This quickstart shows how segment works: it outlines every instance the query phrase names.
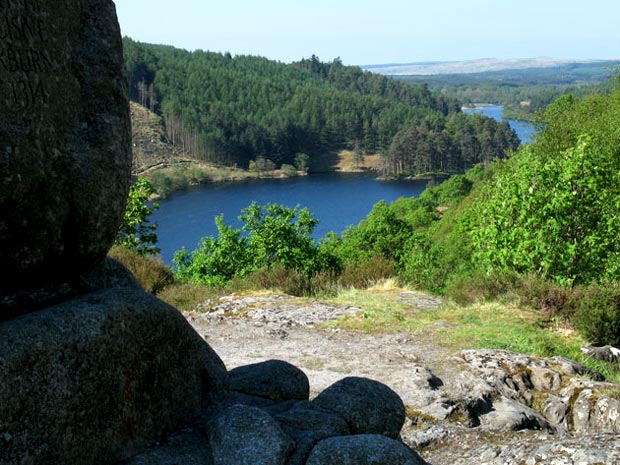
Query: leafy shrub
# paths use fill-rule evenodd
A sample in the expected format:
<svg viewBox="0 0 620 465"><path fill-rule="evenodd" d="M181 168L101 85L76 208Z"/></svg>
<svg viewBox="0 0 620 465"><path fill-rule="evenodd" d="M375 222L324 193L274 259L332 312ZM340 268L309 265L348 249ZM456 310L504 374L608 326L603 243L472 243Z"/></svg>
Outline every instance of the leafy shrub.
<svg viewBox="0 0 620 465"><path fill-rule="evenodd" d="M151 256L147 256L134 249L130 249L121 245L114 245L108 255L120 262L132 272L143 289L150 293L157 294L174 282L174 276L171 270L157 259Z"/></svg>
<svg viewBox="0 0 620 465"><path fill-rule="evenodd" d="M499 269L511 269L521 273L536 272L555 279L561 284L570 286L580 280L587 282L596 276L610 245L607 222L614 218L607 193L610 187L597 166L597 161L589 156L588 141L584 140L579 146L554 159L546 160L543 155L527 147L519 153L489 187L488 196L479 206L480 225L474 229L472 236L480 260L485 263L488 270Z"/></svg>
<svg viewBox="0 0 620 465"><path fill-rule="evenodd" d="M287 176L292 176L296 175L297 171L294 166L293 166L289 164L282 164L281 169L282 173Z"/></svg>
<svg viewBox="0 0 620 465"><path fill-rule="evenodd" d="M597 345L603 345L608 344L616 346L620 344L620 285L616 283L607 285L589 285L581 299L575 318L575 323L577 327L592 344Z"/></svg>
<svg viewBox="0 0 620 465"><path fill-rule="evenodd" d="M244 224L240 230L225 225L222 215L215 219L219 237L210 236L202 238L199 248L190 253L185 248L176 253L173 260L177 268L177 276L181 280L221 287L234 277L242 277L264 268L268 269L277 264L303 274L307 279L321 272L336 273L340 267L338 259L327 251L318 247L311 235L318 222L307 209L291 208L273 204L262 207L253 202L239 218Z"/></svg>
<svg viewBox="0 0 620 465"><path fill-rule="evenodd" d="M149 217L153 211L159 208L159 203L153 203L150 207L148 202L153 190L149 181L143 178L138 178L130 187L129 193L124 214L115 243L123 246L128 249L134 250L143 255L153 255L158 253L159 249L156 245L158 240L156 232L157 224L149 224Z"/></svg>
<svg viewBox="0 0 620 465"><path fill-rule="evenodd" d="M302 171L307 172L309 168L309 163L310 157L308 154L302 153L296 153L294 159L295 168L300 171Z"/></svg>
<svg viewBox="0 0 620 465"><path fill-rule="evenodd" d="M516 283L520 278L516 273L510 272L504 272L488 274L477 272L466 274L455 275L447 284L445 295L454 302L459 305L466 305L493 300L507 296L517 287Z"/></svg>
<svg viewBox="0 0 620 465"><path fill-rule="evenodd" d="M454 175L437 185L431 186L424 191L420 196L420 201L434 207L443 206L452 206L462 200L465 196L469 194L472 188L473 184L465 175Z"/></svg>
<svg viewBox="0 0 620 465"><path fill-rule="evenodd" d="M250 290L262 290L266 289L275 290L289 295L298 296L315 296L318 294L329 294L334 292L334 277L331 273L325 272L319 272L309 276L299 270L287 268L281 264L275 264L269 268L265 267L252 272L243 277L237 276L227 283L226 290L232 292L240 292Z"/></svg>
<svg viewBox="0 0 620 465"><path fill-rule="evenodd" d="M150 177L153 189L161 198L166 198L176 191L187 189L190 185L190 181L187 175L185 167L172 167L155 171L151 177Z"/></svg>
<svg viewBox="0 0 620 465"><path fill-rule="evenodd" d="M472 232L477 258L488 269L510 269L523 273L531 272L554 279L563 286L586 284L602 278L617 279L620 260L620 148L620 133L617 129L620 121L620 91L606 96L593 96L580 101L568 95L559 99L539 118L545 127L534 144L524 147L506 162L495 164L496 173L486 190L478 208L479 223Z"/></svg>
<svg viewBox="0 0 620 465"><path fill-rule="evenodd" d="M488 274L479 271L462 275L458 275L449 281L446 291L446 296L459 305L467 305L480 302L499 300L516 303L520 307L526 307L543 312L547 320L561 318L568 321L572 320L584 292L584 287L580 286L573 288L564 287L553 281L532 273L524 275L508 270L499 270Z"/></svg>
<svg viewBox="0 0 620 465"><path fill-rule="evenodd" d="M383 200L374 205L370 213L357 226L348 228L343 234L341 241L337 241L333 236L329 237L327 242L332 241L334 251L341 259L353 263L371 259L376 256L380 256L388 260L397 260L405 243L412 232L411 227L396 215L395 211Z"/></svg>
<svg viewBox="0 0 620 465"><path fill-rule="evenodd" d="M208 236L201 238L199 248L190 253L185 247L175 253L173 261L176 266L176 276L182 281L191 282L195 284L202 284L217 287L221 287L235 276L245 276L251 269L251 261L248 247L247 238L241 236L241 230L236 230L224 224L223 214L215 219L216 226L218 231L218 237Z"/></svg>
<svg viewBox="0 0 620 465"><path fill-rule="evenodd" d="M521 276L519 281L516 281L516 287L512 292L512 294L519 305L529 307L533 309L543 311L548 320L559 318L569 321L573 320L577 308L582 297L585 288L582 286L577 286L570 288L560 285L556 281L545 278L535 273L530 273L524 276Z"/></svg>

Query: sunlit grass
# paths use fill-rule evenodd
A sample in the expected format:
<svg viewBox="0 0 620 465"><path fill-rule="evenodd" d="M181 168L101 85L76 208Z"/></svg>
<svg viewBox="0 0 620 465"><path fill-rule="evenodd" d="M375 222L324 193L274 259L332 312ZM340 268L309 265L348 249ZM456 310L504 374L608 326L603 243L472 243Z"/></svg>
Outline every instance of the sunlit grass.
<svg viewBox="0 0 620 465"><path fill-rule="evenodd" d="M399 292L396 288L386 291L349 289L340 293L333 301L340 304L353 306L360 309L356 314L328 324L328 326L368 333L392 333L407 332L422 338L431 338L434 342L453 350L476 349L501 349L535 356L548 357L561 356L574 360L599 371L611 382L620 382L620 366L588 358L579 349L588 343L578 332L564 330L557 324L547 321L541 312L519 307L513 304L487 303L466 306L444 303L434 310L419 310L398 299Z"/></svg>

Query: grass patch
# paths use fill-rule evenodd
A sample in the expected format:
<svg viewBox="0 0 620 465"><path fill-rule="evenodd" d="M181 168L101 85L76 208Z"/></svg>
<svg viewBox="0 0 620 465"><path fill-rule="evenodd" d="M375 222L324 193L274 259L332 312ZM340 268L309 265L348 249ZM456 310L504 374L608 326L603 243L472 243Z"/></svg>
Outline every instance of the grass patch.
<svg viewBox="0 0 620 465"><path fill-rule="evenodd" d="M511 304L497 303L481 303L464 306L445 304L434 310L418 310L398 299L400 290L376 291L350 289L342 292L331 301L343 305L351 305L361 309L355 314L327 324L327 326L369 333L387 333L408 332L418 337L431 337L434 342L454 350L475 349L501 349L536 356L546 357L561 356L574 360L600 372L611 382L620 383L620 365L587 358L579 349L588 343L577 331L566 331L554 320L550 322L546 313Z"/></svg>
<svg viewBox="0 0 620 465"><path fill-rule="evenodd" d="M134 250L128 249L120 245L114 245L109 252L108 256L117 260L130 270L143 289L148 292L153 294L157 294L174 282L174 277L171 270L157 258L141 254Z"/></svg>
<svg viewBox="0 0 620 465"><path fill-rule="evenodd" d="M386 287L392 286L393 282L386 281L366 290L351 288L342 291L335 297L328 300L339 305L345 305L361 308L355 315L348 315L338 320L325 323L325 327L340 328L368 333L387 333L413 330L408 324L411 311L410 306L403 302L399 302L396 296L399 291L394 289L390 290L382 290L382 286Z"/></svg>

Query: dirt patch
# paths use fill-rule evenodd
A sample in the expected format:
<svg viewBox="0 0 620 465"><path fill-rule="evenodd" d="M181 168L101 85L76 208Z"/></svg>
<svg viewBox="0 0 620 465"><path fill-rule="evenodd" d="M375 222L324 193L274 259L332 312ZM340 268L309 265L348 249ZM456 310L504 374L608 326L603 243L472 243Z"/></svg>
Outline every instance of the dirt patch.
<svg viewBox="0 0 620 465"><path fill-rule="evenodd" d="M415 403L413 397L418 391L418 387L410 381L412 371L426 364L443 365L442 361L449 360L452 353L429 340L413 337L409 334L365 334L341 330L319 329L317 324L358 313L360 308L334 305L279 295L254 297L226 296L215 302L205 302L203 310L208 309L206 313L197 312L186 315L189 321L217 352L229 369L239 366L270 359L285 360L303 369L309 377L312 392L316 394L334 382L347 376L364 376L383 382L396 390L406 404ZM430 309L439 305L440 301L431 297L413 293L403 292L401 298L414 308Z"/></svg>

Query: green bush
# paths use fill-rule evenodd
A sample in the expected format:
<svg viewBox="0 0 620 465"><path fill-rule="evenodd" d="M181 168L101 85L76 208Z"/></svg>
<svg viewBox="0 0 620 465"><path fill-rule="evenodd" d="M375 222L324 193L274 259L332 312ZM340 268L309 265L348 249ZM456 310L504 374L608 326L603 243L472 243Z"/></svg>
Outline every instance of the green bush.
<svg viewBox="0 0 620 465"><path fill-rule="evenodd" d="M293 166L289 164L282 164L281 169L282 173L287 176L292 176L296 175L297 171L294 166Z"/></svg>
<svg viewBox="0 0 620 465"><path fill-rule="evenodd" d="M388 260L397 260L402 252L405 243L412 232L411 227L396 215L395 211L383 200L374 205L370 213L357 226L348 228L343 234L341 242L332 236L328 237L327 243L332 242L334 251L342 260L353 263L371 259L376 256L380 256Z"/></svg>
<svg viewBox="0 0 620 465"><path fill-rule="evenodd" d="M185 166L177 166L155 171L151 177L151 181L154 191L163 198L166 198L176 191L187 189L190 184L190 180L187 175Z"/></svg>
<svg viewBox="0 0 620 465"><path fill-rule="evenodd" d="M510 269L523 273L534 273L550 278L567 287L603 279L617 279L620 268L620 163L620 92L615 91L605 96L592 96L579 101L571 96L563 96L538 117L545 128L533 144L527 145L505 162L493 164L494 175L481 196L477 210L478 222L471 234L478 260L487 270Z"/></svg>
<svg viewBox="0 0 620 465"><path fill-rule="evenodd" d="M517 281L521 278L515 273L507 272L488 274L477 272L455 275L447 284L445 294L452 301L459 305L468 305L476 303L500 299L509 295L514 291L517 286Z"/></svg>
<svg viewBox="0 0 620 465"><path fill-rule="evenodd" d="M220 287L235 277L244 277L253 272L279 264L290 271L302 273L308 279L319 273L337 273L341 267L336 257L327 251L317 246L311 235L318 222L307 209L291 208L273 204L262 207L253 202L239 218L244 224L240 230L225 225L222 215L216 219L218 237L209 236L202 239L199 248L190 253L185 248L176 253L173 260L177 268L177 277L184 281Z"/></svg>
<svg viewBox="0 0 620 465"><path fill-rule="evenodd" d="M553 281L532 273L524 275L508 270L499 270L488 274L479 271L461 275L457 275L449 281L446 290L446 296L459 305L467 305L480 302L498 300L515 303L521 307L526 307L542 312L548 321L560 318L566 321L572 321L584 293L584 287L566 288Z"/></svg>
<svg viewBox="0 0 620 465"><path fill-rule="evenodd" d="M581 299L575 318L575 323L577 327L592 344L597 345L603 345L608 344L616 346L620 344L620 284L599 285L595 284L588 286Z"/></svg>
<svg viewBox="0 0 620 465"><path fill-rule="evenodd" d="M143 178L138 178L131 186L129 191L124 214L115 243L144 255L153 255L158 253L159 249L156 245L158 240L156 232L157 224L149 224L149 216L159 207L158 203L149 204L149 199L153 191L150 182Z"/></svg>
<svg viewBox="0 0 620 465"><path fill-rule="evenodd" d="M334 283L335 282L333 274L326 272L319 272L309 276L301 271L287 268L281 264L275 264L270 267L264 267L254 271L243 277L238 276L233 278L226 284L225 288L227 292L242 292L250 290L254 291L267 289L279 291L289 295L298 296L313 296L333 293L335 288Z"/></svg>

